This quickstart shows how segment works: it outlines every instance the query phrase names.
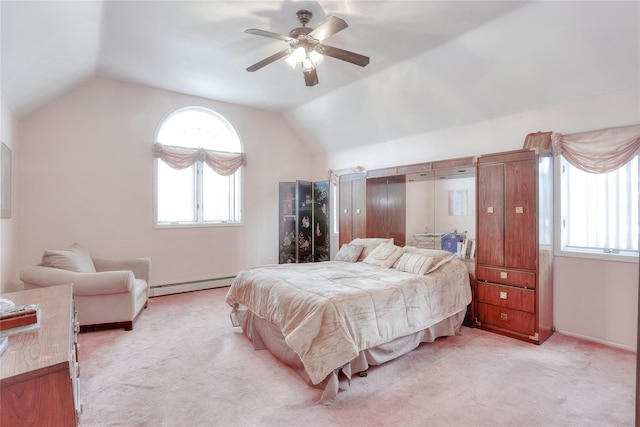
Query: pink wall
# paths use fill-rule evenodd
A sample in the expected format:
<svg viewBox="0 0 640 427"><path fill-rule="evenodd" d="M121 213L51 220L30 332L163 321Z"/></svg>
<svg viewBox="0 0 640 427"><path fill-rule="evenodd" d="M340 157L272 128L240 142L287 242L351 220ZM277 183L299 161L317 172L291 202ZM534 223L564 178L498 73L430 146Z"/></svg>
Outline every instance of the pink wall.
<svg viewBox="0 0 640 427"><path fill-rule="evenodd" d="M12 115L3 108L1 136L14 150L14 217L10 220L0 220L0 284L5 292L22 287L17 276L22 265L38 262L43 250L79 242L99 256L149 256L153 259L152 284L160 284L230 275L247 266L276 261L278 181L326 178L326 170L363 166L369 169L521 148L523 136L536 130L553 130L566 133L636 123L640 114L640 101L637 87L569 103L373 145L311 156L281 116L252 109L103 79L95 79L81 86L16 124ZM154 230L152 208L152 161L150 151L156 126L170 110L189 105L207 105L225 116L239 129L249 160L245 176L245 226L231 227ZM611 263L586 259L555 257L554 323L559 331L635 350L638 288L638 263Z"/></svg>
<svg viewBox="0 0 640 427"><path fill-rule="evenodd" d="M4 142L12 151L12 169L14 169L11 182L12 190L12 214L10 218L6 218L0 219L0 292L10 288L9 285L12 265L15 261L16 257L15 249L17 245L16 233L17 227L17 216L13 213L17 211L17 199L16 195L17 183L17 178L15 170L18 163L19 155L17 148L17 121L10 109L5 105L0 94L0 141Z"/></svg>
<svg viewBox="0 0 640 427"><path fill-rule="evenodd" d="M102 257L152 257L151 285L155 285L235 275L240 269L262 263L277 262L277 245L278 181L310 179L311 156L279 115L243 107L105 79L93 79L51 103L20 122L20 150L22 154L18 175L21 182L18 197L20 203L17 254L17 259L13 267L11 288L20 287L16 279L21 266L38 262L45 249L60 248L77 241L95 255ZM207 106L226 117L237 128L249 160L244 173L244 226L205 227L174 229L153 229L153 162L151 148L158 123L172 110L189 105Z"/></svg>
<svg viewBox="0 0 640 427"><path fill-rule="evenodd" d="M635 316L638 306L638 263L610 262L567 257L557 258L554 268L554 308L555 323L559 329L566 333L606 343L615 343L634 350L636 328L631 327L637 321Z"/></svg>

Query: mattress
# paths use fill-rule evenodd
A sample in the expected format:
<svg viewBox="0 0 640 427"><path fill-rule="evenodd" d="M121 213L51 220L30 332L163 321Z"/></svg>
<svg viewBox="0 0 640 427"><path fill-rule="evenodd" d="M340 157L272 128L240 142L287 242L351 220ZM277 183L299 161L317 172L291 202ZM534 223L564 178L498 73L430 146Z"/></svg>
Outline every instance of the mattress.
<svg viewBox="0 0 640 427"><path fill-rule="evenodd" d="M241 307L236 312L237 318L244 334L252 341L255 350L267 350L278 360L295 370L300 377L309 385L323 390L319 403L329 405L334 401L342 387L350 385L352 375L366 372L370 366L375 366L395 359L415 349L422 343L432 343L438 338L455 335L459 332L467 310L460 311L425 329L378 346L360 351L358 355L350 361L342 366L336 368L318 384L313 384L306 372L303 363L299 357L286 343L283 335L278 327L257 316L245 307Z"/></svg>
<svg viewBox="0 0 640 427"><path fill-rule="evenodd" d="M234 280L225 300L232 306L231 320L236 327L241 325L239 314L244 308L274 327L284 337L284 342L299 359L310 384L318 385L361 355L363 351L378 348L399 338L407 337L428 329L455 314L464 313L471 300L471 291L466 266L449 254L436 263L443 251L429 251L406 247L392 250L419 255L415 251L426 251L423 255L434 255L434 266L425 274L415 274L400 269L402 263L397 264L397 268L382 267L365 261L361 262L328 261L319 263L268 265L242 270Z"/></svg>

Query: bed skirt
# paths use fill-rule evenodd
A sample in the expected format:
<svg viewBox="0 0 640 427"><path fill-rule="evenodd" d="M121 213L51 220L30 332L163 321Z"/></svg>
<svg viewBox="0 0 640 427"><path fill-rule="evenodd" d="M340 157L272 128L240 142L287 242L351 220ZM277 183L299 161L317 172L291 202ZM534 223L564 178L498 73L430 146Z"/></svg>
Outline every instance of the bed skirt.
<svg viewBox="0 0 640 427"><path fill-rule="evenodd" d="M321 403L328 406L334 400L338 393L340 384L340 375L343 374L350 384L352 374L366 371L371 366L379 365L396 358L416 348L423 342L432 342L439 337L452 336L459 332L466 313L466 309L459 312L435 324L428 328L407 336L401 337L379 346L361 351L354 359L342 366L337 368L321 382L317 384L313 384L306 372L299 356L287 345L281 332L275 325L255 315L246 307L240 306L236 312L232 313L232 321L234 325L241 327L245 335L252 341L255 350L267 349L281 362L293 368L304 381L311 386L323 389Z"/></svg>

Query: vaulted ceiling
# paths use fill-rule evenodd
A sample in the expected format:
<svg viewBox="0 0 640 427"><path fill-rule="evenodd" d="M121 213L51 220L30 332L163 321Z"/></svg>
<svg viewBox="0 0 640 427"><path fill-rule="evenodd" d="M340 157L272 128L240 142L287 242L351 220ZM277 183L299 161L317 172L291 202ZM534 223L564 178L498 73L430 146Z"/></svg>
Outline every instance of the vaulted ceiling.
<svg viewBox="0 0 640 427"><path fill-rule="evenodd" d="M1 27L0 76L2 99L20 119L49 101L96 75L281 113L314 152L385 141L571 101L640 85L640 3L636 1L379 1L357 0L327 1L4 1L0 2ZM283 34L300 25L295 13L302 8L314 13L308 26L314 27L332 14L345 20L350 26L324 41L329 45L370 56L370 65L361 67L328 57L318 66L319 85L306 88L301 71L280 60L250 74L245 68L287 47L284 41L243 33L245 29L256 28Z"/></svg>

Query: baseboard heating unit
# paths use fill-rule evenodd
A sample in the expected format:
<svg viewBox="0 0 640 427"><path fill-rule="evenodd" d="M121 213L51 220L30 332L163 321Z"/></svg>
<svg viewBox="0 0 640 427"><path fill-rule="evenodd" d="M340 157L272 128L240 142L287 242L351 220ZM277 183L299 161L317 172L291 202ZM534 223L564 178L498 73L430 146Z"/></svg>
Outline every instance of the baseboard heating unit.
<svg viewBox="0 0 640 427"><path fill-rule="evenodd" d="M150 286L150 297L160 296L178 293L194 291L222 287L230 286L235 276L223 277L206 279L183 282L158 285L154 285Z"/></svg>

